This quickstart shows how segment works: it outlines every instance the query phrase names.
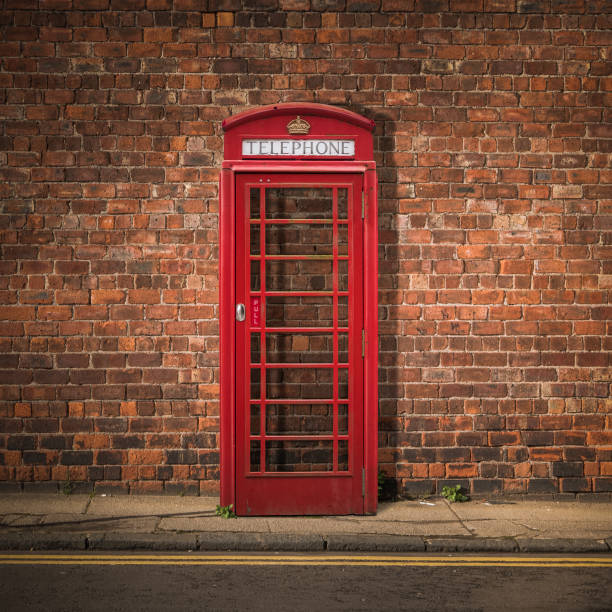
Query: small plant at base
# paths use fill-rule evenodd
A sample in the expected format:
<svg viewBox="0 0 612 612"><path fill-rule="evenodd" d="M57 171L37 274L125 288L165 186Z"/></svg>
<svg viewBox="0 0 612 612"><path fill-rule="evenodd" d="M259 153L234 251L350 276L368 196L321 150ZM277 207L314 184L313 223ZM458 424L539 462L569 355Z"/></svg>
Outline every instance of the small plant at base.
<svg viewBox="0 0 612 612"><path fill-rule="evenodd" d="M62 487L62 491L64 495L71 495L75 487L74 483L71 481L69 477L68 478L64 483Z"/></svg>
<svg viewBox="0 0 612 612"><path fill-rule="evenodd" d="M232 504L226 506L216 505L216 515L221 517L225 519L236 518L238 516L234 513Z"/></svg>
<svg viewBox="0 0 612 612"><path fill-rule="evenodd" d="M445 498L450 502L463 502L468 501L468 497L461 492L461 485L456 485L454 486L443 486L442 490L441 495Z"/></svg>
<svg viewBox="0 0 612 612"><path fill-rule="evenodd" d="M384 485L386 480L386 476L384 472L380 469L378 472L378 497L380 498L383 492Z"/></svg>

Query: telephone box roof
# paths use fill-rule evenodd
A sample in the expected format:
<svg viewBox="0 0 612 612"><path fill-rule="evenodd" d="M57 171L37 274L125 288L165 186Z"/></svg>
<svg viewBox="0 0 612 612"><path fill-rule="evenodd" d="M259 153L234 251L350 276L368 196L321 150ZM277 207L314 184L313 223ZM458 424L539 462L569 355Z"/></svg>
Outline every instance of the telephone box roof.
<svg viewBox="0 0 612 612"><path fill-rule="evenodd" d="M227 118L222 123L223 130L227 131L239 125L277 115L296 115L315 116L331 118L358 126L365 129L373 130L375 126L374 121L348 110L324 104L310 103L283 103L260 107L243 112Z"/></svg>

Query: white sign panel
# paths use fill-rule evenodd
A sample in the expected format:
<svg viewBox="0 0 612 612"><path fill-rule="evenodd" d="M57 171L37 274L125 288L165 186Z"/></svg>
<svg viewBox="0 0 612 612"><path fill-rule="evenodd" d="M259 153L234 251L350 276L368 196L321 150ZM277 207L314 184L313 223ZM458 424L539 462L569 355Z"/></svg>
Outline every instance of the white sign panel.
<svg viewBox="0 0 612 612"><path fill-rule="evenodd" d="M325 157L355 157L355 141L342 139L307 139L303 140L291 139L244 139L242 143L242 156L289 157L302 156Z"/></svg>

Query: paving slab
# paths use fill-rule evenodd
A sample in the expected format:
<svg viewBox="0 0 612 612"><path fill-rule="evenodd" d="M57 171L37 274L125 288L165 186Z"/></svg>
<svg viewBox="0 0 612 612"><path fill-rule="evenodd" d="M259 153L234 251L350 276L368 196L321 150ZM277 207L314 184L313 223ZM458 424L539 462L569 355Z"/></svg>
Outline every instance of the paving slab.
<svg viewBox="0 0 612 612"><path fill-rule="evenodd" d="M76 520L61 520L68 518L64 515L49 515L44 517L39 528L49 531L53 530L67 532L122 532L129 531L141 533L152 533L156 531L160 520L159 517L137 517L125 518L109 516L81 516ZM56 516L59 520L53 520Z"/></svg>
<svg viewBox="0 0 612 612"><path fill-rule="evenodd" d="M336 517L314 518L299 518L268 518L269 531L283 533L297 532L304 533L344 533L377 534L416 536L428 534L443 535L455 534L460 535L470 534L457 520L439 521L371 521L358 519L354 517L350 520Z"/></svg>
<svg viewBox="0 0 612 612"><path fill-rule="evenodd" d="M549 522L557 520L570 521L584 521L588 522L609 521L612 527L612 518L609 505L598 503L574 502L555 502L510 501L506 502L480 502L458 503L452 504L452 510L461 520L503 519L539 522Z"/></svg>
<svg viewBox="0 0 612 612"><path fill-rule="evenodd" d="M178 517L162 517L157 527L161 531L176 531L185 532L189 531L200 532L208 531L215 532L220 532L233 531L242 533L247 532L270 532L268 520L264 518L243 518L227 519L217 516L211 516L203 517L199 516L185 517L180 516Z"/></svg>
<svg viewBox="0 0 612 612"><path fill-rule="evenodd" d="M378 515L362 516L294 517L268 517L270 531L275 532L338 533L382 534L411 536L432 535L469 535L469 532L444 501L435 503L403 502L380 504Z"/></svg>
<svg viewBox="0 0 612 612"><path fill-rule="evenodd" d="M378 510L376 515L360 516L359 520L376 522L381 521L431 521L452 521L456 520L456 516L452 511L448 503L443 500L405 501L379 504Z"/></svg>
<svg viewBox="0 0 612 612"><path fill-rule="evenodd" d="M510 520L496 519L485 519L483 520L475 520L463 521L464 527L470 532L472 536L485 538L498 537L507 537L528 536L533 533L539 533L528 526Z"/></svg>
<svg viewBox="0 0 612 612"><path fill-rule="evenodd" d="M217 498L209 497L132 496L94 496L87 510L88 515L106 516L110 515L119 516L162 516L190 514L214 513L218 500Z"/></svg>
<svg viewBox="0 0 612 612"><path fill-rule="evenodd" d="M93 520L88 521L75 526L75 530L82 530L88 532L108 533L115 532L120 534L124 532L149 533L155 533L160 518L156 517L114 518L114 517L109 520L105 520L101 518L91 517Z"/></svg>
<svg viewBox="0 0 612 612"><path fill-rule="evenodd" d="M41 515L51 513L84 513L86 509L90 499L88 495L66 495L54 493L56 494L3 494L0 498L0 514L24 514L31 515L36 514Z"/></svg>
<svg viewBox="0 0 612 612"><path fill-rule="evenodd" d="M498 536L511 536L561 538L569 536L575 538L604 538L612 533L612 512L609 504L577 502L560 502L510 501L501 503L465 503L452 505L452 510L474 535L491 537Z"/></svg>

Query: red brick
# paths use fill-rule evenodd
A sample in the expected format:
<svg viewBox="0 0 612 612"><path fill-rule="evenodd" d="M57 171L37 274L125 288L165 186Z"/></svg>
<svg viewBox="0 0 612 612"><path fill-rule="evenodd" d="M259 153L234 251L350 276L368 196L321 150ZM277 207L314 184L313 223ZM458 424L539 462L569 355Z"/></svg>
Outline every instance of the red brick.
<svg viewBox="0 0 612 612"><path fill-rule="evenodd" d="M138 290L128 290L128 303L133 304L156 304L161 302L161 296L160 291L156 290L144 289Z"/></svg>
<svg viewBox="0 0 612 612"><path fill-rule="evenodd" d="M446 467L446 478L472 478L478 476L478 465L473 463L461 463L457 464L449 463Z"/></svg>
<svg viewBox="0 0 612 612"><path fill-rule="evenodd" d="M91 304L114 304L123 303L125 300L125 291L119 290L93 290L91 293Z"/></svg>

